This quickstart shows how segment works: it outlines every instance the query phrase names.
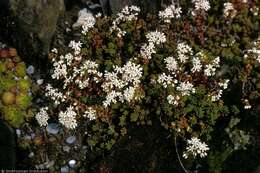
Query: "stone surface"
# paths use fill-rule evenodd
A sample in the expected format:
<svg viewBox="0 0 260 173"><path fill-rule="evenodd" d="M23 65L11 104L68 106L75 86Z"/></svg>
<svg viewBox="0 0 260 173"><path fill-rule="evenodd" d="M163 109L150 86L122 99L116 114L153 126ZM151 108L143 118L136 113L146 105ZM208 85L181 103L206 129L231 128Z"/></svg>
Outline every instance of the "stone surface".
<svg viewBox="0 0 260 173"><path fill-rule="evenodd" d="M31 47L30 48L31 53L38 54L47 54L49 50L52 39L56 29L57 22L59 18L63 14L65 10L64 1L62 0L8 0L10 15L13 17L16 28L14 31L14 43L16 47L20 50L24 50L25 49L29 50L27 47Z"/></svg>
<svg viewBox="0 0 260 173"><path fill-rule="evenodd" d="M48 126L46 128L47 132L51 134L55 134L54 135L59 133L60 129L58 124L54 123L52 123L48 124Z"/></svg>

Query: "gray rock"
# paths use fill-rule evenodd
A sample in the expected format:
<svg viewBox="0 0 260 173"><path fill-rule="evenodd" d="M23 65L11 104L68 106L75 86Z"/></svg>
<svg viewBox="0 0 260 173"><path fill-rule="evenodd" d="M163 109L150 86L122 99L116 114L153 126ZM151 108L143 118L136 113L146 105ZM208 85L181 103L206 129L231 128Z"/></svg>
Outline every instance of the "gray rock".
<svg viewBox="0 0 260 173"><path fill-rule="evenodd" d="M66 140L66 141L68 144L72 144L75 143L76 139L76 136L69 136Z"/></svg>
<svg viewBox="0 0 260 173"><path fill-rule="evenodd" d="M16 36L16 41L18 49L26 49L25 45L26 46L30 46L30 51L36 54L39 53L43 53L47 54L49 50L52 38L56 29L57 22L59 17L63 14L65 9L63 0L9 0L10 9L12 16L16 18L16 22L17 28L15 32Z"/></svg>
<svg viewBox="0 0 260 173"><path fill-rule="evenodd" d="M58 133L60 129L58 124L54 123L52 123L48 124L48 126L46 128L47 132L51 134L58 134Z"/></svg>
<svg viewBox="0 0 260 173"><path fill-rule="evenodd" d="M70 160L68 163L68 164L71 168L75 167L76 164L76 160Z"/></svg>
<svg viewBox="0 0 260 173"><path fill-rule="evenodd" d="M34 74L35 70L34 66L30 65L26 70L27 74L31 75Z"/></svg>
<svg viewBox="0 0 260 173"><path fill-rule="evenodd" d="M68 173L69 172L69 168L66 164L66 166L62 167L60 171L62 172L60 173Z"/></svg>
<svg viewBox="0 0 260 173"><path fill-rule="evenodd" d="M68 152L69 152L71 148L68 146L63 146L63 151Z"/></svg>

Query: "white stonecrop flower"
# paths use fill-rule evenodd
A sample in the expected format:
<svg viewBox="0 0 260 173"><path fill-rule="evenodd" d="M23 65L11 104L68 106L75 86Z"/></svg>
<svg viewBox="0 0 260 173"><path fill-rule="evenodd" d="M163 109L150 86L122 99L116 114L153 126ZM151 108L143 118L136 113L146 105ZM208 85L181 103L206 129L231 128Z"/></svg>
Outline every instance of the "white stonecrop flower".
<svg viewBox="0 0 260 173"><path fill-rule="evenodd" d="M53 65L54 69L53 73L51 77L53 78L51 79L57 79L66 78L67 74L67 66L64 62L63 60L59 60L61 61L54 62Z"/></svg>
<svg viewBox="0 0 260 173"><path fill-rule="evenodd" d="M106 108L108 106L112 103L116 103L118 101L122 102L126 101L129 102L134 99L137 99L134 97L136 88L138 88L140 83L141 83L140 79L141 79L143 72L141 65L138 65L130 61L129 61L122 67L114 66L114 71L110 72L105 72L104 76L105 80L101 87L107 94L106 99L103 103L103 104Z"/></svg>
<svg viewBox="0 0 260 173"><path fill-rule="evenodd" d="M67 108L65 112L61 111L59 114L59 122L64 126L69 129L75 129L77 127L77 123L76 119L77 113L75 112L73 107L71 106Z"/></svg>
<svg viewBox="0 0 260 173"><path fill-rule="evenodd" d="M82 42L81 41L75 42L77 41L74 40L70 41L70 42L68 46L74 50L74 54L76 55L80 54L82 45Z"/></svg>
<svg viewBox="0 0 260 173"><path fill-rule="evenodd" d="M93 28L96 22L96 20L92 13L90 12L85 8L81 10L80 10L78 14L78 18L77 22L73 24L73 28L80 27L81 25L82 29L82 34L86 34L89 30L89 29Z"/></svg>
<svg viewBox="0 0 260 173"><path fill-rule="evenodd" d="M181 16L182 11L181 7L177 7L175 6L177 5L173 4L169 6L164 10L159 12L159 18L163 20L166 23L170 23L171 21L171 19L176 18L180 18Z"/></svg>
<svg viewBox="0 0 260 173"><path fill-rule="evenodd" d="M197 57L193 57L192 62L193 67L192 67L191 71L192 73L199 72L201 71L202 67L201 60Z"/></svg>
<svg viewBox="0 0 260 173"><path fill-rule="evenodd" d="M163 73L159 75L157 81L158 83L163 85L164 88L167 88L168 85L170 85L174 86L173 77L169 75L167 75L164 73Z"/></svg>
<svg viewBox="0 0 260 173"><path fill-rule="evenodd" d="M104 107L109 107L107 106L111 105L111 103L117 103L117 99L118 100L122 102L123 102L123 96L121 92L111 91L111 92L107 94L105 102L104 100L103 103Z"/></svg>
<svg viewBox="0 0 260 173"><path fill-rule="evenodd" d="M158 44L165 43L166 41L166 37L164 33L157 31L152 31L154 32L149 32L146 36L146 37L148 40L148 42L151 42L155 44L156 45L160 45Z"/></svg>
<svg viewBox="0 0 260 173"><path fill-rule="evenodd" d="M212 64L208 64L207 66L206 64L206 67L204 71L204 74L207 76L213 76L215 73L216 69Z"/></svg>
<svg viewBox="0 0 260 173"><path fill-rule="evenodd" d="M111 32L115 32L115 31L117 32L117 36L120 37L124 36L126 33L126 31L123 31L120 27L119 25L123 22L136 20L138 15L139 15L140 9L139 7L135 6L127 6L123 8L122 11L117 14L117 18L113 21L111 29Z"/></svg>
<svg viewBox="0 0 260 173"><path fill-rule="evenodd" d="M145 59L150 59L152 58L152 54L155 54L156 53L155 48L155 47L154 43L145 44L147 43L145 43L141 48L140 52L141 56Z"/></svg>
<svg viewBox="0 0 260 173"><path fill-rule="evenodd" d="M54 48L50 51L53 53L58 54L58 52L57 48Z"/></svg>
<svg viewBox="0 0 260 173"><path fill-rule="evenodd" d="M227 79L225 80L224 81L219 83L219 86L223 88L223 89L227 89L229 81L231 80Z"/></svg>
<svg viewBox="0 0 260 173"><path fill-rule="evenodd" d="M223 11L224 17L228 18L226 17L228 17L232 18L235 17L236 13L237 15L237 12L234 7L232 3L228 2L226 2L225 4L224 2L224 7Z"/></svg>
<svg viewBox="0 0 260 173"><path fill-rule="evenodd" d="M177 71L179 67L178 64L178 63L175 58L171 57L168 57L164 59L165 64L166 62L166 67L169 71L174 72L172 71Z"/></svg>
<svg viewBox="0 0 260 173"><path fill-rule="evenodd" d="M259 46L260 47L260 39L258 39L258 40L254 42L255 47L251 48L253 49L246 50L250 53L253 54L253 58L259 63L260 63L260 48L258 48L256 47Z"/></svg>
<svg viewBox="0 0 260 173"><path fill-rule="evenodd" d="M208 145L206 143L202 142L201 141L201 140L196 137L192 137L191 139L187 140L187 145L186 150L183 154L183 156L186 160L191 154L194 157L198 156L202 158L206 157L207 156L207 152L209 149Z"/></svg>
<svg viewBox="0 0 260 173"><path fill-rule="evenodd" d="M124 99L129 102L132 100L133 100L135 93L135 88L133 87L129 87L125 89L123 93Z"/></svg>
<svg viewBox="0 0 260 173"><path fill-rule="evenodd" d="M47 112L48 111L48 107L43 107L43 109L42 107L38 113L37 113L35 117L40 126L47 126L48 124L49 116Z"/></svg>
<svg viewBox="0 0 260 173"><path fill-rule="evenodd" d="M211 64L208 64L205 66L204 73L206 76L214 76L216 73L216 69L220 67L219 62L220 64L220 58L218 57L216 57L212 62Z"/></svg>
<svg viewBox="0 0 260 173"><path fill-rule="evenodd" d="M152 58L152 54L155 54L156 53L155 46L166 42L166 35L164 33L156 31L152 32L149 32L146 36L146 37L148 40L148 44L145 43L141 48L140 52L141 56L145 59L150 59Z"/></svg>
<svg viewBox="0 0 260 173"><path fill-rule="evenodd" d="M44 94L48 97L49 97L54 101L55 105L59 105L60 103L65 101L66 100L66 96L63 95L63 93L59 92L59 90L55 88L54 88L49 84L48 83L45 89L46 93Z"/></svg>
<svg viewBox="0 0 260 173"><path fill-rule="evenodd" d="M219 90L218 90L216 94L212 96L211 95L211 100L212 102L216 102L216 101L220 100L221 96L222 96L223 90L221 89Z"/></svg>
<svg viewBox="0 0 260 173"><path fill-rule="evenodd" d="M175 106L178 106L180 98L177 94L177 96L169 95L168 94L167 99L168 103Z"/></svg>
<svg viewBox="0 0 260 173"><path fill-rule="evenodd" d="M182 93L180 94L183 96L188 96L193 93L195 93L195 89L193 85L193 84L188 81L184 82L181 82L177 88L178 91Z"/></svg>
<svg viewBox="0 0 260 173"><path fill-rule="evenodd" d="M88 118L90 121L95 120L97 115L96 114L96 110L92 109L94 108L89 107L85 112L83 116Z"/></svg>
<svg viewBox="0 0 260 173"><path fill-rule="evenodd" d="M204 11L208 11L210 8L210 4L208 0L192 0L192 1L195 5L195 11L204 10Z"/></svg>
<svg viewBox="0 0 260 173"><path fill-rule="evenodd" d="M243 100L244 104L244 109L251 109L252 108L251 104L250 104L248 99L245 99Z"/></svg>
<svg viewBox="0 0 260 173"><path fill-rule="evenodd" d="M190 58L188 57L193 54L193 52L190 46L185 43L181 42L183 43L179 43L177 46L177 50L178 58L179 59L181 63L183 63L188 62L186 61Z"/></svg>

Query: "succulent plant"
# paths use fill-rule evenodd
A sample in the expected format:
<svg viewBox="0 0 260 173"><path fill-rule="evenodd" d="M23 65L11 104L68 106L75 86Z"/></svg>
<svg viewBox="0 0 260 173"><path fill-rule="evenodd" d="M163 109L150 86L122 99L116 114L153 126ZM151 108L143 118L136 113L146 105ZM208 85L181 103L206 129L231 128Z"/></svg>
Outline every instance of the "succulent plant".
<svg viewBox="0 0 260 173"><path fill-rule="evenodd" d="M33 110L31 107L32 96L28 95L31 89L31 81L26 75L26 67L25 63L21 61L21 58L17 54L16 49L12 48L8 49L0 50L0 112L4 119L12 126L18 128L24 121L24 120L33 116Z"/></svg>
<svg viewBox="0 0 260 173"><path fill-rule="evenodd" d="M11 92L4 92L1 98L4 105L12 105L15 101L15 94Z"/></svg>
<svg viewBox="0 0 260 173"><path fill-rule="evenodd" d="M26 66L24 62L21 62L17 64L15 68L15 75L17 75L19 77L25 77L26 75Z"/></svg>
<svg viewBox="0 0 260 173"><path fill-rule="evenodd" d="M17 102L15 102L17 106L21 108L21 109L25 109L30 106L32 98L32 97L25 93L20 92L20 93L16 95L16 99L15 101Z"/></svg>

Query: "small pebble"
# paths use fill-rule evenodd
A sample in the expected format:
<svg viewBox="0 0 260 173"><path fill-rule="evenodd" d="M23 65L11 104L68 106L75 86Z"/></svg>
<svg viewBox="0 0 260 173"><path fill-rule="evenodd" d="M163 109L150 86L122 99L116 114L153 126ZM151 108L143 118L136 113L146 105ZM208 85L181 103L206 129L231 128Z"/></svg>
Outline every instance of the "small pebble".
<svg viewBox="0 0 260 173"><path fill-rule="evenodd" d="M63 151L68 152L69 152L71 148L68 146L63 146Z"/></svg>
<svg viewBox="0 0 260 173"><path fill-rule="evenodd" d="M68 144L72 144L75 143L76 139L76 137L74 136L69 136L66 140L66 141Z"/></svg>
<svg viewBox="0 0 260 173"><path fill-rule="evenodd" d="M51 134L58 134L58 133L60 129L59 130L59 125L56 123L49 123L47 127L46 128L47 132Z"/></svg>
<svg viewBox="0 0 260 173"><path fill-rule="evenodd" d="M65 167L61 167L61 173L68 173L69 171L69 167L67 166L63 166Z"/></svg>
<svg viewBox="0 0 260 173"><path fill-rule="evenodd" d="M36 135L34 134L36 133L32 133L31 135L31 139L34 139Z"/></svg>
<svg viewBox="0 0 260 173"><path fill-rule="evenodd" d="M32 152L27 156L30 158L34 157L34 153Z"/></svg>
<svg viewBox="0 0 260 173"><path fill-rule="evenodd" d="M21 135L21 130L20 129L16 129L16 133L19 138Z"/></svg>
<svg viewBox="0 0 260 173"><path fill-rule="evenodd" d="M31 75L34 74L35 70L34 66L30 65L27 69L27 71L26 69L27 74Z"/></svg>
<svg viewBox="0 0 260 173"><path fill-rule="evenodd" d="M69 163L68 163L71 168L75 167L76 163L76 160L70 160Z"/></svg>
<svg viewBox="0 0 260 173"><path fill-rule="evenodd" d="M44 80L43 79L39 79L36 81L38 85L42 85Z"/></svg>

